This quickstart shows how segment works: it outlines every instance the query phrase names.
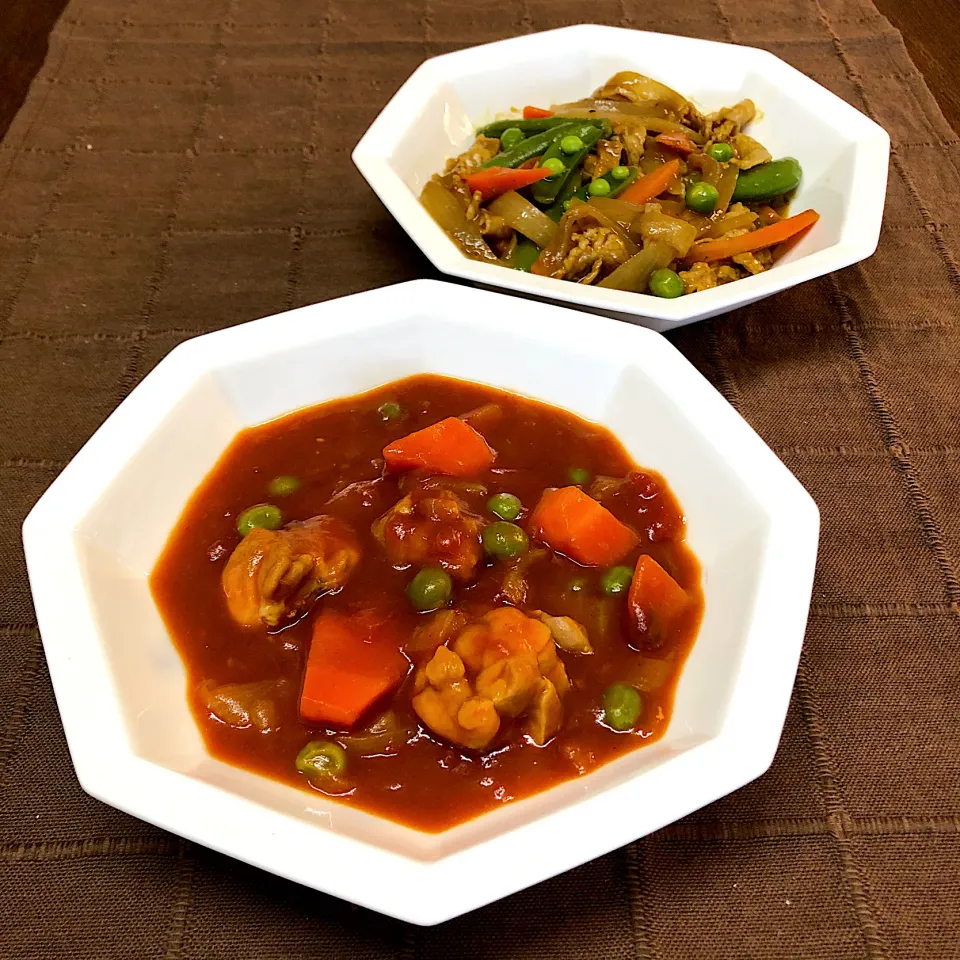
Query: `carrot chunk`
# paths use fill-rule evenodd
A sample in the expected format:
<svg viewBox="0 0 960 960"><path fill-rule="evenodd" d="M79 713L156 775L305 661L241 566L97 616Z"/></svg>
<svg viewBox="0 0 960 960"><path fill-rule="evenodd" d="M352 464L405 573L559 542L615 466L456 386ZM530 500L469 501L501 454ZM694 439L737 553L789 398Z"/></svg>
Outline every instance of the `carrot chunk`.
<svg viewBox="0 0 960 960"><path fill-rule="evenodd" d="M395 441L384 448L383 455L389 470L398 472L418 468L450 476L468 476L477 474L489 468L495 460L496 454L481 435L468 424L456 417L451 417Z"/></svg>
<svg viewBox="0 0 960 960"><path fill-rule="evenodd" d="M544 491L531 517L531 532L554 549L587 566L602 566L614 564L621 559L637 545L639 539L633 531L622 523L608 510L575 486Z"/></svg>
<svg viewBox="0 0 960 960"><path fill-rule="evenodd" d="M546 109L530 105L528 105L523 108L523 119L533 119L548 118L554 115L553 111Z"/></svg>
<svg viewBox="0 0 960 960"><path fill-rule="evenodd" d="M518 169L494 166L462 177L472 192L480 192L482 201L487 201L510 191L519 190L555 174L548 168Z"/></svg>
<svg viewBox="0 0 960 960"><path fill-rule="evenodd" d="M311 723L350 727L373 703L401 682L411 665L384 626L331 612L325 612L315 621L300 701L300 712L303 719Z"/></svg>
<svg viewBox="0 0 960 960"><path fill-rule="evenodd" d="M648 202L663 193L672 181L679 174L680 162L677 158L667 162L634 182L620 195L619 200L640 204Z"/></svg>
<svg viewBox="0 0 960 960"><path fill-rule="evenodd" d="M655 138L656 142L683 155L689 155L697 151L698 147L691 139L684 134L680 133L664 133L659 135Z"/></svg>
<svg viewBox="0 0 960 960"><path fill-rule="evenodd" d="M676 581L649 555L641 555L637 562L628 597L628 606L631 628L657 645L662 644L674 629L680 616L687 608L691 598Z"/></svg>
<svg viewBox="0 0 960 960"><path fill-rule="evenodd" d="M811 209L740 236L702 242L692 246L685 259L690 262L720 260L742 253L755 251L779 244L794 238L814 225L819 220L819 214Z"/></svg>

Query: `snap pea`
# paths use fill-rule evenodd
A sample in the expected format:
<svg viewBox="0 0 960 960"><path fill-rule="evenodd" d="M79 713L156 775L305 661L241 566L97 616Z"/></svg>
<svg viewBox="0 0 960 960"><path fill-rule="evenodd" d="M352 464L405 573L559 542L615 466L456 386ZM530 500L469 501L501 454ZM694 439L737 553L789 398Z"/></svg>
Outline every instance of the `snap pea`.
<svg viewBox="0 0 960 960"><path fill-rule="evenodd" d="M569 120L545 131L528 137L511 149L504 151L482 164L482 168L497 166L514 168L527 161L544 153L565 136L572 133L576 133L582 128L582 122ZM590 124L591 129L596 129L595 125Z"/></svg>
<svg viewBox="0 0 960 960"><path fill-rule="evenodd" d="M535 202L545 206L553 203L562 189L565 183L604 133L606 129L589 122L580 122L574 130L564 132L564 136L577 135L583 143L582 149L571 155L564 154L559 143L563 138L554 141L544 154L540 164L541 167L553 160L560 160L564 165L566 172L535 183L532 189L532 195ZM609 131L609 123L606 130Z"/></svg>
<svg viewBox="0 0 960 960"><path fill-rule="evenodd" d="M476 130L476 135L494 138L499 138L508 129L517 128L528 137L534 134L550 130L561 124L569 122L570 118L556 117L528 119L505 119L492 122L481 127Z"/></svg>
<svg viewBox="0 0 960 960"><path fill-rule="evenodd" d="M621 193L637 178L638 170L636 167L625 167L629 172L628 176L624 178L613 176L614 170L609 171L601 178L610 185L610 191L602 195L609 198L615 198ZM579 199L587 201L589 193L589 184L584 184L573 194ZM613 169L619 170L622 168L615 168Z"/></svg>
<svg viewBox="0 0 960 960"><path fill-rule="evenodd" d="M570 200L577 194L581 184L579 171L582 164L582 160L569 173L560 189L555 200L545 211L548 217L556 222L560 221Z"/></svg>
<svg viewBox="0 0 960 960"><path fill-rule="evenodd" d="M531 240L525 239L518 243L511 262L514 269L529 273L533 264L538 258L540 254L540 250Z"/></svg>
<svg viewBox="0 0 960 960"><path fill-rule="evenodd" d="M739 175L732 199L736 201L747 201L768 200L782 195L796 188L801 181L802 171L799 162L793 158L783 158L743 171Z"/></svg>

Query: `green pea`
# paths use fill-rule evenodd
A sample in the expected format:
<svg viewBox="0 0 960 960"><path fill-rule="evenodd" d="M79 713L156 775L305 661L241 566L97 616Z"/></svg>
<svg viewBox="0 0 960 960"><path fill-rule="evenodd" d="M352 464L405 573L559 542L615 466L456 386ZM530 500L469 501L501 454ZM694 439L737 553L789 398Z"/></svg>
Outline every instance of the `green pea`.
<svg viewBox="0 0 960 960"><path fill-rule="evenodd" d="M452 594L452 581L450 575L442 569L437 567L428 567L420 570L411 580L406 589L407 596L414 608L422 613L438 609L448 602Z"/></svg>
<svg viewBox="0 0 960 960"><path fill-rule="evenodd" d="M642 700L638 691L632 686L622 683L615 683L605 691L602 698L603 714L603 722L609 727L616 731L621 732L632 729L638 721L642 710Z"/></svg>
<svg viewBox="0 0 960 960"><path fill-rule="evenodd" d="M398 419L404 415L405 411L402 405L398 402L394 400L387 400L378 407L378 412L385 422Z"/></svg>
<svg viewBox="0 0 960 960"><path fill-rule="evenodd" d="M685 197L687 207L696 213L708 215L714 212L719 199L719 193L715 187L703 181L687 185Z"/></svg>
<svg viewBox="0 0 960 960"><path fill-rule="evenodd" d="M802 177L802 171L799 162L792 158L783 158L742 171L739 175L732 199L736 201L752 201L773 199L791 191L799 185Z"/></svg>
<svg viewBox="0 0 960 960"><path fill-rule="evenodd" d="M549 170L554 177L565 172L566 171L566 167L562 160L554 156L543 161L541 168Z"/></svg>
<svg viewBox="0 0 960 960"><path fill-rule="evenodd" d="M600 178L592 181L587 188L588 195L602 197L609 195L612 189L610 184L605 178Z"/></svg>
<svg viewBox="0 0 960 960"><path fill-rule="evenodd" d="M284 475L273 478L268 485L268 492L273 496L289 496L298 490L301 485L301 481L297 477Z"/></svg>
<svg viewBox="0 0 960 960"><path fill-rule="evenodd" d="M718 162L725 163L730 161L733 156L733 150L729 143L722 142L715 143L708 147L706 152L710 157Z"/></svg>
<svg viewBox="0 0 960 960"><path fill-rule="evenodd" d="M512 494L503 492L495 494L488 500L487 505L490 512L502 520L507 521L515 521L522 511L522 503L519 498Z"/></svg>
<svg viewBox="0 0 960 960"><path fill-rule="evenodd" d="M621 594L629 589L634 573L633 567L625 566L615 566L606 570L599 581L603 593L613 596Z"/></svg>
<svg viewBox="0 0 960 960"><path fill-rule="evenodd" d="M585 486L591 482L592 476L590 472L584 468L580 467L571 467L568 471L568 478L571 483L578 486Z"/></svg>
<svg viewBox="0 0 960 960"><path fill-rule="evenodd" d="M299 752L295 761L297 770L312 779L339 778L345 773L347 765L347 755L344 749L336 743L328 741L310 741Z"/></svg>
<svg viewBox="0 0 960 960"><path fill-rule="evenodd" d="M684 292L684 283L676 272L667 268L661 268L654 271L651 275L648 284L650 293L658 297L670 299L680 297Z"/></svg>
<svg viewBox="0 0 960 960"><path fill-rule="evenodd" d="M283 525L283 515L279 508L272 504L263 503L252 506L241 512L237 518L236 525L238 532L244 537L255 528L264 528L270 530L277 530Z"/></svg>
<svg viewBox="0 0 960 960"><path fill-rule="evenodd" d="M527 534L518 525L505 521L498 521L487 526L484 530L482 536L483 547L489 555L500 558L512 558L518 556L526 551L529 545Z"/></svg>
<svg viewBox="0 0 960 960"><path fill-rule="evenodd" d="M509 127L500 135L501 147L503 151L509 150L516 146L526 138L524 132L517 127Z"/></svg>
<svg viewBox="0 0 960 960"><path fill-rule="evenodd" d="M568 211L570 208L573 200L564 200L562 205L564 212Z"/></svg>
<svg viewBox="0 0 960 960"><path fill-rule="evenodd" d="M614 179L620 181L628 179L631 175L631 170L629 166L619 165L609 171L609 175Z"/></svg>
<svg viewBox="0 0 960 960"><path fill-rule="evenodd" d="M579 136L573 135L567 135L560 140L560 148L563 153L569 155L575 154L584 148L584 142Z"/></svg>

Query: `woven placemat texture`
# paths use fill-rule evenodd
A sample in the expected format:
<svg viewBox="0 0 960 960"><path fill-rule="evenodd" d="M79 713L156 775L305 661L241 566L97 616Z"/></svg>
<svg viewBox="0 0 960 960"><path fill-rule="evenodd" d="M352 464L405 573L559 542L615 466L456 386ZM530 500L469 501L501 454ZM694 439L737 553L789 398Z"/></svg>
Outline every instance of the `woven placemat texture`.
<svg viewBox="0 0 960 960"><path fill-rule="evenodd" d="M666 960L693 958L944 958L960 956L960 333L957 320L960 147L893 30L867 0L522 0L387 0L366 6L342 0L73 0L53 34L49 58L0 149L0 921L0 956L7 958L254 958ZM773 51L887 127L894 143L883 236L873 259L743 310L678 332L673 339L797 474L823 512L821 551L805 648L781 748L771 771L749 787L648 838L478 912L433 929L415 929L288 883L166 834L84 796L73 775L37 632L19 540L21 520L55 475L138 380L179 341L204 331L432 271L351 166L349 152L383 104L424 57L468 45L585 20L741 42Z"/></svg>

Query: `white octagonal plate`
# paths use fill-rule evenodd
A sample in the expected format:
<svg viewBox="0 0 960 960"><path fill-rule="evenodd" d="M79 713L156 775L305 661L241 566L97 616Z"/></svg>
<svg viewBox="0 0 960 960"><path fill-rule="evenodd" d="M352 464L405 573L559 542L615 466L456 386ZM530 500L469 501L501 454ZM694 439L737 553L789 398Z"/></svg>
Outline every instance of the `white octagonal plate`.
<svg viewBox="0 0 960 960"><path fill-rule="evenodd" d="M800 651L815 562L819 515L810 497L743 420L666 340L644 329L597 317L587 337L581 313L434 281L418 281L312 306L193 339L174 349L115 411L45 493L24 524L25 550L41 633L74 765L85 790L109 804L202 844L323 891L415 923L438 923L577 865L671 822L745 784L768 768L779 740ZM239 429L301 408L423 371L478 381L557 404L613 429L639 463L663 472L687 514L689 543L702 562L705 597L703 626L680 680L672 723L663 738L590 774L438 834L420 833L327 798L216 761L207 754L187 705L185 672L152 600L147 578L186 501Z"/></svg>
<svg viewBox="0 0 960 960"><path fill-rule="evenodd" d="M470 48L427 60L412 75L383 110L353 151L354 162L383 203L434 265L442 272L528 296L555 300L664 331L737 308L871 256L878 241L886 189L889 137L883 129L851 106L768 51L717 42L595 25L580 25ZM749 96L761 112L747 130L777 157L794 156L801 162L805 174L791 209L816 208L822 219L773 269L756 276L673 300L540 277L465 258L417 200L425 182L472 142L475 128L513 107L569 102L589 95L617 71L633 69L670 85L709 113Z"/></svg>

